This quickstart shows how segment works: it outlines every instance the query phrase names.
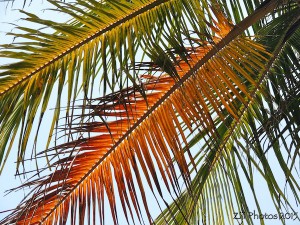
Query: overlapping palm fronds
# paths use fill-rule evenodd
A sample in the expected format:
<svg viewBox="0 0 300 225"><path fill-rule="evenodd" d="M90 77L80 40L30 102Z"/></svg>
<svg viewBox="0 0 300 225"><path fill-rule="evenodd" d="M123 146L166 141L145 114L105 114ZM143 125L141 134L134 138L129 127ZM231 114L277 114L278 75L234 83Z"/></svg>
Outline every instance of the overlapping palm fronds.
<svg viewBox="0 0 300 225"><path fill-rule="evenodd" d="M207 176L207 165L201 152L206 152L218 147L212 147L207 144L201 147L195 161L199 169L192 185L192 189L195 190L196 200L187 193L183 193L178 199L177 203L172 205L157 218L156 223L157 224L184 224L188 217L189 224L207 223L216 224L224 224L237 222L233 218L234 212L241 212L238 216L240 223L255 224L249 213L253 210L247 206L252 195L259 214L264 214L260 207L261 203L261 197L259 191L256 187L259 182L254 174L256 169L266 181L274 204L279 214L291 207L293 212L298 213L291 206L286 194L290 192L292 196L290 200L296 205L299 201L299 179L297 166L295 166L299 160L299 125L298 121L299 101L299 72L298 68L299 60L299 46L297 41L299 37L299 9L284 8L288 14L284 14L273 21L264 24L264 29L259 30L263 43L267 46L274 49L274 55L279 57L273 57L274 62L273 69L267 69L267 78L261 87L261 92L257 92L253 102L249 104L248 109L238 123L233 121L234 129L228 134L226 123L219 126L219 134L221 134L222 144L226 143L226 149L219 162L211 172L210 176ZM203 134L199 133L189 143L190 148L203 138ZM286 180L283 188L282 184L282 178L277 174L284 174ZM178 205L184 205L183 212L179 210ZM278 162L280 169L273 165ZM281 223L289 223L284 218ZM238 202L238 210L234 205ZM216 212L211 215L211 211Z"/></svg>
<svg viewBox="0 0 300 225"><path fill-rule="evenodd" d="M146 40L145 36L155 31L160 34L165 21L155 21L160 15L165 13L172 1L110 1L106 2L88 1L79 1L76 5L62 2L50 1L55 6L59 8L55 11L60 11L73 17L74 21L70 23L56 23L24 12L27 16L26 21L39 24L56 31L52 36L42 29L37 30L26 27L17 27L22 33L8 33L17 38L24 38L28 41L2 46L1 56L20 60L10 65L2 65L0 94L1 102L1 122L0 159L2 163L5 158L5 149L9 146L6 151L9 152L12 144L16 137L18 129L21 129L18 159L23 159L29 136L32 131L32 123L36 116L38 108L41 105L40 120L41 122L46 111L53 88L60 94L63 89L67 89L67 109L71 107L71 101L75 101L81 90L84 96L88 96L93 87L94 82L100 82L99 86L105 94L124 86L128 80L136 84L136 72L129 71L128 67L139 59L136 55L137 46L142 46L141 42ZM46 147L50 143L54 128L60 116L60 110L62 102L61 96L57 96L56 109L53 116L52 125L49 130L49 137ZM175 2L181 8L183 2ZM101 80L95 80L98 73ZM69 83L65 88L64 82ZM38 128L36 132L38 137Z"/></svg>
<svg viewBox="0 0 300 225"><path fill-rule="evenodd" d="M28 28L18 27L26 33L12 34L32 41L3 46L8 50L2 51L2 56L20 59L17 63L1 67L1 132L5 139L1 142L3 156L9 137L13 140L21 125L21 137L19 157L23 157L38 107L42 106L41 119L46 110L54 85L58 83L58 93L62 92L66 83L68 95L66 117L69 141L46 150L46 154L58 156L48 163L55 171L49 175L30 180L21 187L34 186L33 190L8 217L3 220L2 224L53 224L80 223L105 224L105 201L107 197L113 222L118 225L118 215L123 213L128 223L135 222L145 223L143 214L147 216L149 223L166 224L220 224L233 223L232 212L235 207L243 210L248 208L238 166L242 168L259 210L259 204L253 184L252 168L256 168L267 181L271 195L278 210L287 199L278 185L261 144L261 138L267 136L290 186L298 202L299 185L293 173L295 163L299 158L297 137L292 140L296 150L287 152L292 160L290 164L283 159L275 137L284 139L284 131L274 134L267 121L284 116L283 112L289 112L285 106L276 112L270 100L274 91L269 89L267 77L285 68L280 59L294 66L298 52L297 43L299 19L299 6L291 1L288 6L281 1L266 1L237 25L233 25L222 11L222 4L217 1L176 0L132 1L108 1L78 0L76 4L51 2L60 10L74 17L74 21L66 24L43 20L27 12L27 20L45 25L57 32L50 34ZM147 187L156 195L160 207L167 207L157 220L153 219L147 203L148 196L145 191ZM286 88L285 81L280 82L286 93L293 92L297 93L299 68L297 64L287 81L296 88ZM62 100L59 95L49 136L57 126ZM255 31L264 27L259 36L247 37L243 32L258 21L260 22L251 28ZM77 99L82 90L84 99L78 112L71 102ZM279 14L274 14L274 22L262 20L279 6L283 7ZM163 186L175 201L171 205L166 202ZM297 129L287 122L287 128L293 137L297 135ZM264 106L265 102L270 104L271 116L267 116ZM272 38L272 42L266 43L266 38L280 31L280 35ZM95 98L95 86L101 90L103 96ZM117 198L122 206L123 212L116 211ZM195 152L193 147L197 142L201 147ZM250 217L245 217L247 223L254 223ZM238 22L240 17L234 13L233 18ZM278 103L287 102L275 97ZM230 13L229 7L224 6L224 10ZM141 48L145 55L138 56ZM270 79L274 85L279 80ZM187 190L182 191L182 182ZM289 17L284 14L287 9Z"/></svg>

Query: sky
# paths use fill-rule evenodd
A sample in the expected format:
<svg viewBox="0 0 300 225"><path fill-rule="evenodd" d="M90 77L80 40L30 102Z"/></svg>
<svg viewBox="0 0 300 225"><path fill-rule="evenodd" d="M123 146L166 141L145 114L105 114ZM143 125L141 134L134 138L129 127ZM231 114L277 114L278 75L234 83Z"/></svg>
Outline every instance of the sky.
<svg viewBox="0 0 300 225"><path fill-rule="evenodd" d="M0 177L0 212L16 207L17 203L24 197L24 192L20 191L5 195L5 191L20 185L20 180L14 176L15 172L15 164L16 152L17 146L14 146L12 153L9 158L7 162L4 170ZM14 10L22 7L23 1L21 0L17 0L12 8L11 4L7 6L6 3L0 2L0 44L9 43L12 41L11 37L6 36L5 33L9 32L13 29L13 25L7 23L16 23L20 24L23 22L19 20L21 14L16 10ZM270 197L266 193L268 188L261 178L259 178L258 173L254 173L257 175L257 183L255 184L256 188L259 192L263 200L262 202L262 211L268 213L275 213L274 207L271 207L271 201ZM46 1L34 1L30 6L26 5L25 10L28 11L34 12L41 15L47 16L49 14L53 18L51 12L44 12L41 10L48 7L48 6ZM267 225L276 225L282 224L277 220L266 220L265 223ZM274 162L274 169L276 176L281 176L284 182L284 174L276 173L278 166ZM299 221L288 220L286 225L294 225L299 224ZM8 63L10 61L0 58L0 64ZM62 17L55 17L59 20L64 21L67 19L59 15ZM268 158L275 161L271 153ZM255 224L259 224L259 220L254 220ZM3 218L4 214L0 214L0 219ZM299 207L296 207L298 210L300 215ZM255 210L254 206L252 210ZM148 204L151 205L151 202Z"/></svg>

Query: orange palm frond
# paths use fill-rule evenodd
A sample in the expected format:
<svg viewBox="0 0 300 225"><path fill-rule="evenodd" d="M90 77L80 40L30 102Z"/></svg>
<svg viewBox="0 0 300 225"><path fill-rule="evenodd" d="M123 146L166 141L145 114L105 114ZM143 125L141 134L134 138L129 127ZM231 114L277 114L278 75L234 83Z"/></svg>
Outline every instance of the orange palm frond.
<svg viewBox="0 0 300 225"><path fill-rule="evenodd" d="M92 121L71 128L74 132L87 133L91 135L53 148L62 156L71 153L68 157L62 158L52 165L57 169L51 174L28 183L29 185L36 184L32 197L24 200L14 213L9 216L4 222L14 222L18 224L64 224L69 217L73 225L78 216L79 224L83 224L86 214L95 219L95 211L98 206L99 212L100 224L104 224L104 200L107 195L114 223L118 223L116 208L116 197L118 193L126 219L133 218L135 213L142 221L142 211L145 211L150 222L152 222L150 213L147 204L147 197L142 180L141 170L152 192L157 190L162 199L164 198L157 172L162 176L163 183L169 191L177 194L181 191L177 176L181 175L187 188L190 183L190 176L188 166L189 159L185 156L191 154L182 146L187 145L187 141L184 126L192 132L196 127L205 130L212 136L217 137L215 117L224 119L229 116L239 121L241 105L245 105L253 98L249 95L251 87L256 87L259 75L269 54L258 44L247 38L238 37L211 57L205 58L223 39L233 27L220 12L215 12L217 20L209 27L217 34L213 39L214 43L202 42L199 47L187 47L187 61L179 57L173 66L179 76L178 80L163 72L159 75L145 75L141 77L146 81L142 84L146 97L138 91L136 87L128 88L98 99L99 105L84 106L93 112L86 115ZM174 167L173 158L177 163L179 171ZM145 207L140 205L139 194Z"/></svg>

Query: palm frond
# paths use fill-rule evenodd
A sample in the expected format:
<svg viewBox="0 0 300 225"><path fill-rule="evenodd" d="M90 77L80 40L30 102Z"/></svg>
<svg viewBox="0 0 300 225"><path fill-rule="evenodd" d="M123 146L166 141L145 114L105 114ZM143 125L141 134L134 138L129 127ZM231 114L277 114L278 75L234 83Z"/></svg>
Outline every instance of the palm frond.
<svg viewBox="0 0 300 225"><path fill-rule="evenodd" d="M217 8L210 11L210 22L202 13L202 20L207 22L205 37L189 40L192 45L183 49L179 41L174 41L174 34L181 31L172 29L168 36L165 32L164 37L172 47L166 52L160 52L161 48L157 42L150 43L154 50L147 54L155 61L150 63L152 72L154 65L157 70L168 72L158 76L148 75L143 77L147 81L142 84L145 91L146 101L142 93L136 91L136 86L99 98L100 104L88 106L93 112L83 115L93 122L75 124L74 132L97 133L53 148L61 155L69 154L69 156L61 158L51 165L57 168L53 174L31 181L27 185L36 185L32 198L25 199L16 210L2 223L55 224L59 222L65 223L70 212L72 223L78 218L81 225L85 219L86 211L94 212L98 206L100 210L100 223L104 224L103 204L105 195L108 198L114 223L118 223L116 208L116 193L118 193L126 218L133 217L133 211L141 219L141 209L137 195L137 191L141 197L149 222L153 222L147 206L147 200L139 169L143 172L151 191L157 190L161 198L164 199L156 173L159 171L168 190L178 196L180 189L177 178L181 174L187 188L191 187L190 175L182 144L188 142L183 127L187 127L191 131L201 128L217 141L220 134L219 121L240 121L241 109L253 101L252 88L257 89L260 83L270 55L262 46L248 38L238 36L250 25L276 6L275 2L268 2L265 8L261 8L231 30L232 26ZM220 151L212 151L203 170L208 176L213 169L213 164L218 161ZM174 156L180 170L175 169L172 160ZM211 143L214 147L223 144L215 141ZM96 219L92 216L88 212L88 219ZM215 33L214 37L208 31ZM158 170L153 166L158 164Z"/></svg>

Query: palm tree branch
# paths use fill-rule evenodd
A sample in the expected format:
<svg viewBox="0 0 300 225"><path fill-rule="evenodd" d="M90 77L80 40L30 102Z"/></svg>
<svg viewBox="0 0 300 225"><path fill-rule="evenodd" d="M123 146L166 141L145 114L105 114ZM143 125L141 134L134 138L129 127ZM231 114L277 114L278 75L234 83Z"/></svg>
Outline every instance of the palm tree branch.
<svg viewBox="0 0 300 225"><path fill-rule="evenodd" d="M0 92L0 97L11 90L15 88L14 87L18 86L23 82L44 69L57 61L67 55L79 48L88 43L92 40L113 29L127 21L140 15L170 0L155 0L151 2L140 7L124 17L110 24L102 29L98 31L93 34L89 35L84 39L80 40L80 42L74 45L66 50L61 51L57 56L45 63L36 69L20 79L9 87L5 89ZM26 15L27 13L23 11ZM32 13L31 16L33 16ZM54 4L57 5L59 4Z"/></svg>

